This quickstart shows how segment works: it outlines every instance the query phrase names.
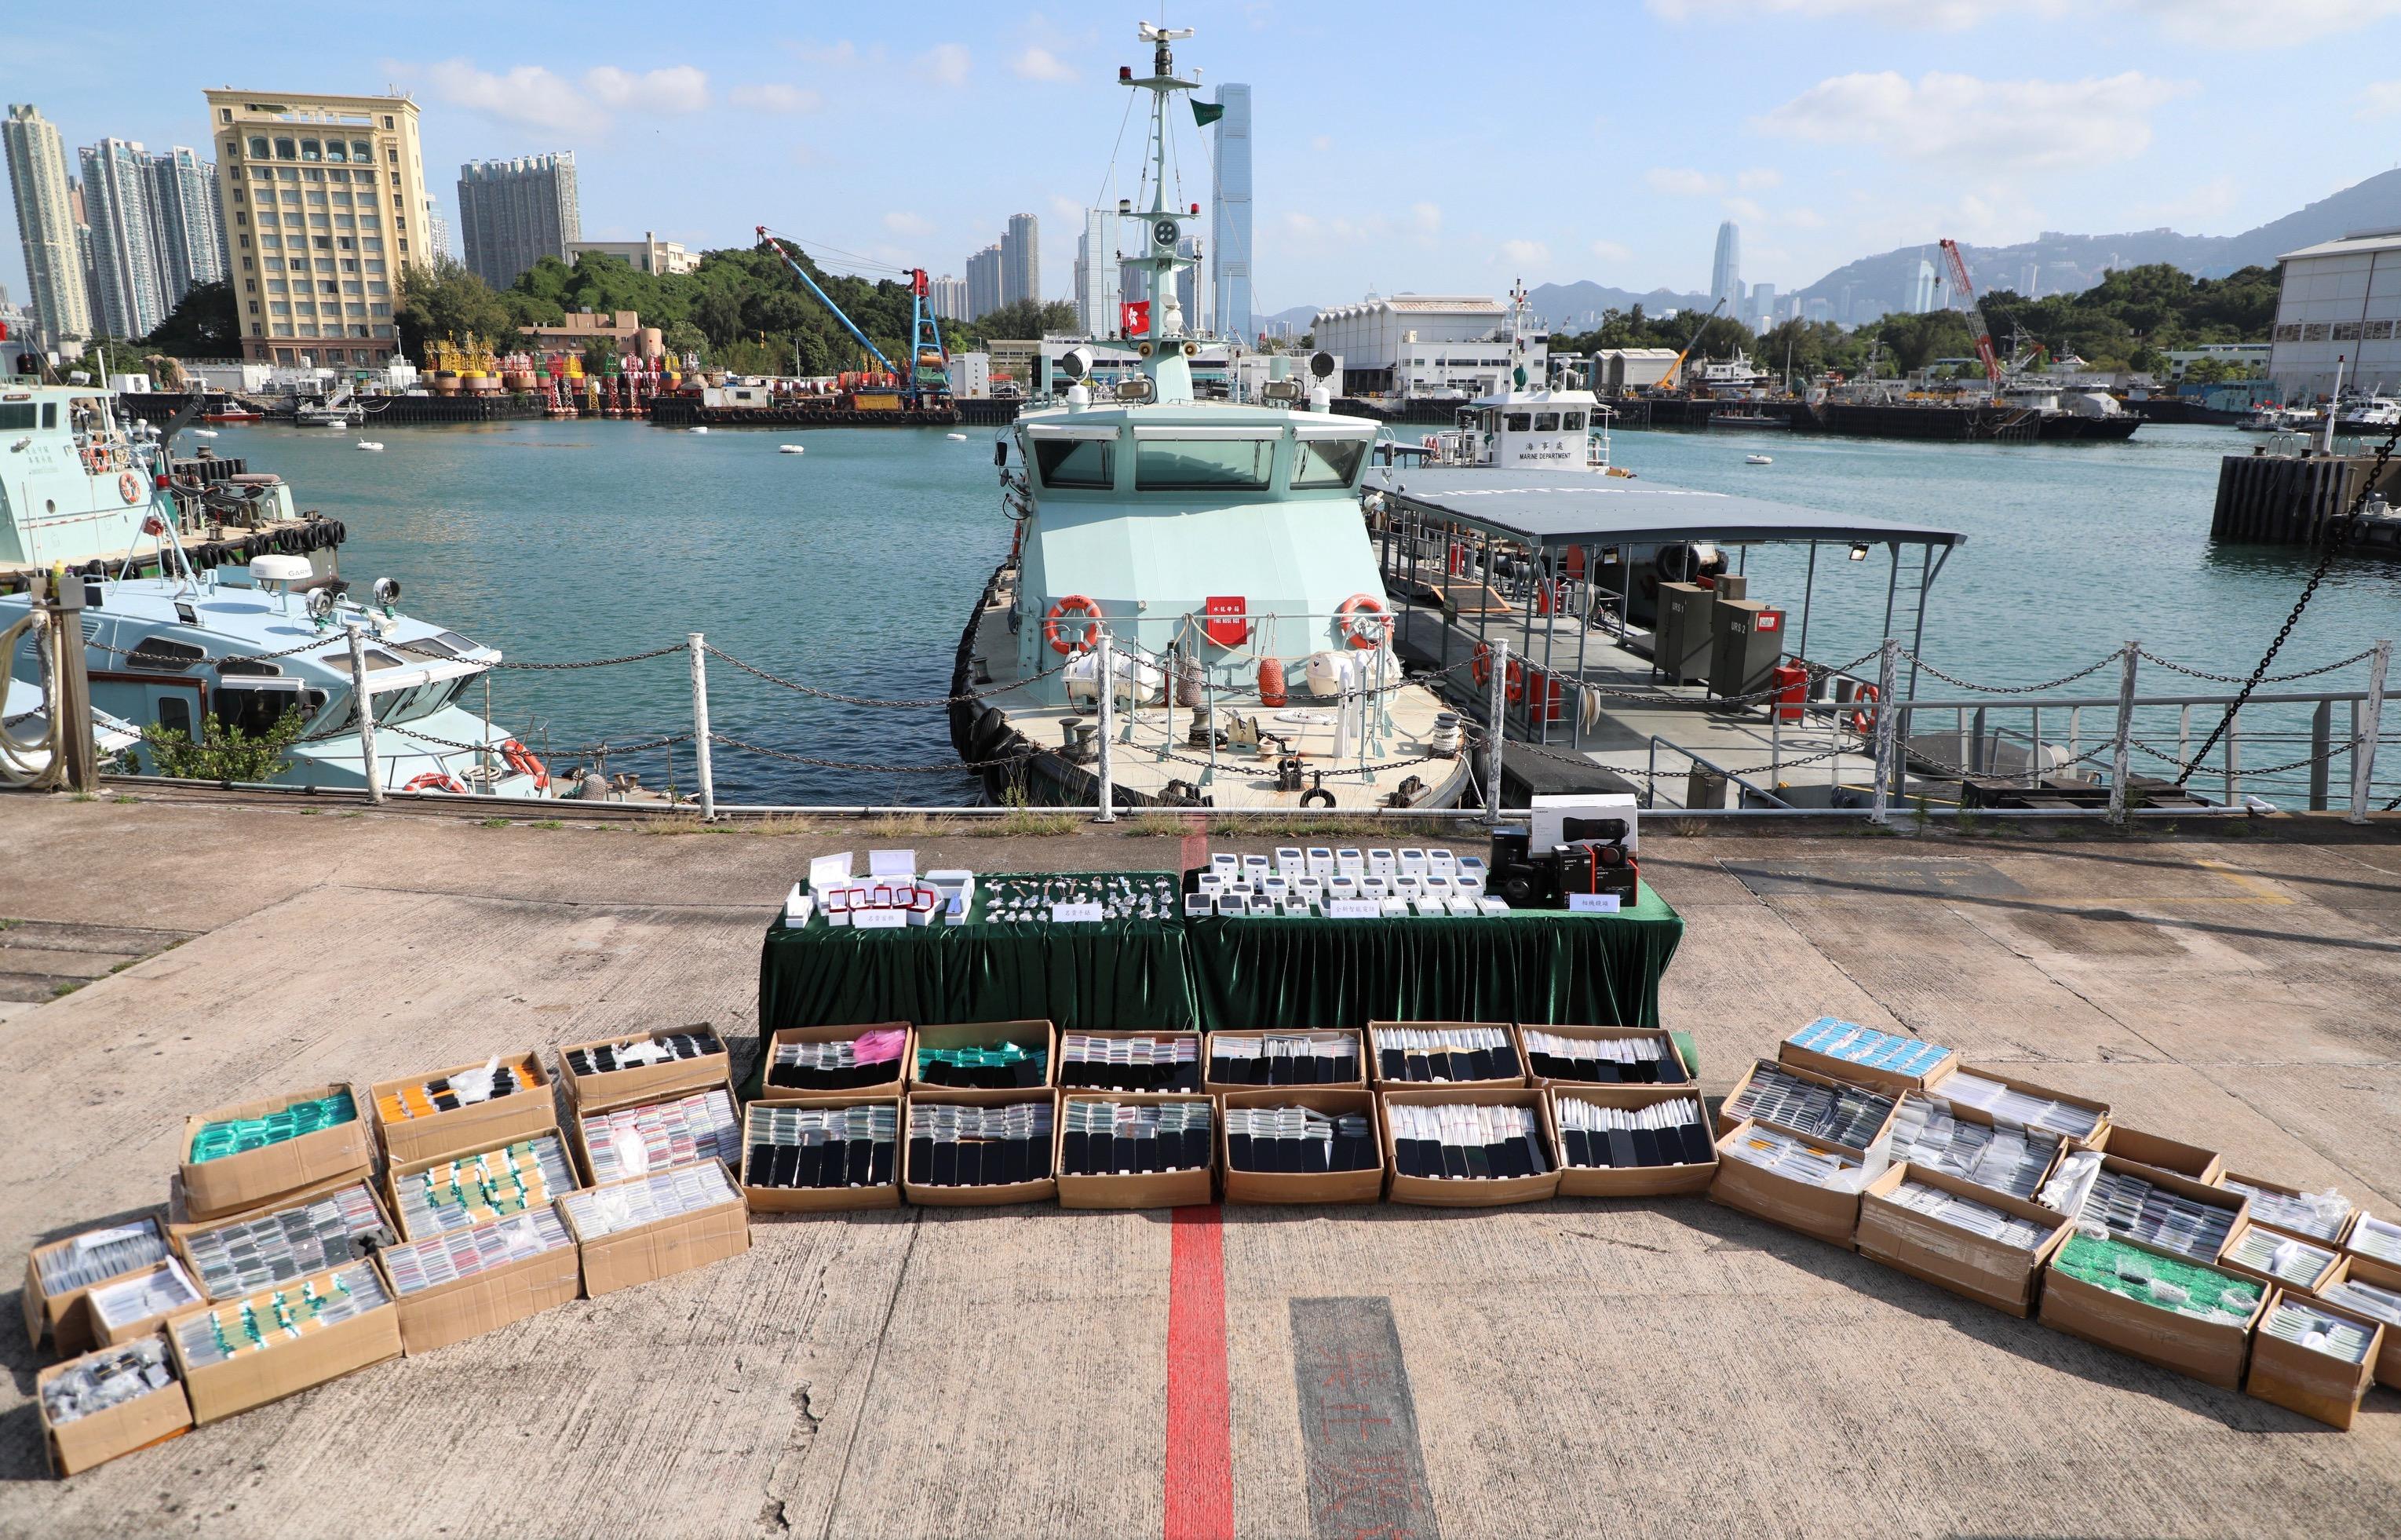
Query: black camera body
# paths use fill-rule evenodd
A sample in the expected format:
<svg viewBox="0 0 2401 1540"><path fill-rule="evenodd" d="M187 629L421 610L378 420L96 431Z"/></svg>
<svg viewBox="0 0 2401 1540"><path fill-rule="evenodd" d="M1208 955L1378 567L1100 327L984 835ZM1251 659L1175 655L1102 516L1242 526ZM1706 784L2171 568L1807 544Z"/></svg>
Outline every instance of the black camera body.
<svg viewBox="0 0 2401 1540"><path fill-rule="evenodd" d="M1631 827L1624 818L1566 819L1575 838L1537 854L1530 848L1530 832L1523 826L1502 826L1494 832L1489 859L1488 891L1508 902L1512 908L1566 909L1572 894L1614 895L1622 907L1632 907L1639 896L1639 862L1626 842Z"/></svg>

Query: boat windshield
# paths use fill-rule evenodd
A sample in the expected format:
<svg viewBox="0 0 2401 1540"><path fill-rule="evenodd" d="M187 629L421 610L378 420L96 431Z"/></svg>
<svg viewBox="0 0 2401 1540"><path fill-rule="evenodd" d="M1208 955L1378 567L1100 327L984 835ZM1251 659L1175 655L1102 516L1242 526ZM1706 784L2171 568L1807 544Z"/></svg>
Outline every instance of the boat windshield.
<svg viewBox="0 0 2401 1540"><path fill-rule="evenodd" d="M1037 468L1045 488L1107 489L1114 488L1114 440L1091 439L1059 440L1043 439L1034 442Z"/></svg>
<svg viewBox="0 0 2401 1540"><path fill-rule="evenodd" d="M1274 440L1262 438L1244 440L1162 440L1139 443L1136 451L1136 489L1142 491L1255 491L1267 489L1273 461Z"/></svg>
<svg viewBox="0 0 2401 1540"><path fill-rule="evenodd" d="M1364 439L1307 440L1300 443L1291 483L1294 489L1338 488L1351 487L1365 457L1369 442Z"/></svg>

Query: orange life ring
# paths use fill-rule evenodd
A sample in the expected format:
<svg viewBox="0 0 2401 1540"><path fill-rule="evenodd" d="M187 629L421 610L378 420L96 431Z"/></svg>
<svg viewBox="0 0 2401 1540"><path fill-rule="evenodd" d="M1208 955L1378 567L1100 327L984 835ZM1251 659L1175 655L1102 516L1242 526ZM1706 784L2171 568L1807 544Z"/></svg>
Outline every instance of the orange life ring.
<svg viewBox="0 0 2401 1540"><path fill-rule="evenodd" d="M1391 612L1381 601L1367 594L1359 593L1345 600L1338 611L1338 624L1347 638L1349 646L1355 650L1370 650L1379 646L1390 635L1392 625ZM1379 617L1375 621L1364 619L1368 615Z"/></svg>
<svg viewBox="0 0 2401 1540"><path fill-rule="evenodd" d="M516 739L509 738L501 745L503 759L512 770L533 777L538 790L547 790L551 783L545 768L540 759Z"/></svg>
<svg viewBox="0 0 2401 1540"><path fill-rule="evenodd" d="M405 792L416 792L430 790L462 795L467 794L467 787L455 777L442 771L429 771L418 775L410 780L403 789Z"/></svg>
<svg viewBox="0 0 2401 1540"><path fill-rule="evenodd" d="M126 503L132 504L140 500L140 481L130 470L120 474L118 481L118 488L121 497Z"/></svg>
<svg viewBox="0 0 2401 1540"><path fill-rule="evenodd" d="M1071 594L1056 601L1048 611L1043 629L1044 639L1053 650L1062 654L1072 654L1091 647L1096 639L1102 617L1101 609L1095 601L1086 596ZM1080 637L1071 642L1063 633L1062 619L1073 612L1086 617Z"/></svg>
<svg viewBox="0 0 2401 1540"><path fill-rule="evenodd" d="M1853 695L1853 709L1848 717L1849 724L1856 735L1865 738L1873 733L1876 718L1875 710L1859 708L1859 702L1875 703L1880 699L1880 693L1873 684L1860 684Z"/></svg>
<svg viewBox="0 0 2401 1540"><path fill-rule="evenodd" d="M1471 676L1475 683L1480 686L1489 683L1491 671L1490 658L1491 651L1488 643L1478 642L1470 664Z"/></svg>
<svg viewBox="0 0 2401 1540"><path fill-rule="evenodd" d="M1504 689L1505 698L1512 703L1519 703L1524 700L1526 692L1526 670L1522 661L1513 657L1508 663Z"/></svg>

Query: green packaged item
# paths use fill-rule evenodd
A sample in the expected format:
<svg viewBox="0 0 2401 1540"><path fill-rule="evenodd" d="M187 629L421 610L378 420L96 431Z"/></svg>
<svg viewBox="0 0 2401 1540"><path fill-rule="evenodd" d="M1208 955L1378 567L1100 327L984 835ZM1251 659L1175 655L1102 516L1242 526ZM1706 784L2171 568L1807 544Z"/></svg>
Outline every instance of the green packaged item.
<svg viewBox="0 0 2401 1540"><path fill-rule="evenodd" d="M917 1053L916 1079L926 1085L985 1089L1039 1087L1045 1082L1047 1050L1041 1047L1027 1048L1008 1041L998 1044L958 1048L921 1048Z"/></svg>
<svg viewBox="0 0 2401 1540"><path fill-rule="evenodd" d="M2114 1239L2099 1239L2079 1231L2061 1248L2052 1264L2060 1272L2133 1300L2201 1321L2240 1326L2248 1322L2263 1299L2264 1286L2208 1267L2162 1255Z"/></svg>
<svg viewBox="0 0 2401 1540"><path fill-rule="evenodd" d="M193 1165L277 1144L357 1120L355 1100L347 1092L324 1097L297 1102L262 1117L206 1123L195 1136L189 1160Z"/></svg>

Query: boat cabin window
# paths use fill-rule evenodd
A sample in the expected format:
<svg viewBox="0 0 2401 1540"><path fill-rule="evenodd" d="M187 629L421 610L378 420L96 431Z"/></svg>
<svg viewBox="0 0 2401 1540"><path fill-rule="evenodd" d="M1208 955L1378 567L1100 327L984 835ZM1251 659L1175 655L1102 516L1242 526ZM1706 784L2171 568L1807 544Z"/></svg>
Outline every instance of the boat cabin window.
<svg viewBox="0 0 2401 1540"><path fill-rule="evenodd" d="M0 430L31 429L36 425L36 406L33 402L0 404Z"/></svg>
<svg viewBox="0 0 2401 1540"><path fill-rule="evenodd" d="M41 426L47 429L55 429L58 425L57 404L54 400L42 403Z"/></svg>
<svg viewBox="0 0 2401 1540"><path fill-rule="evenodd" d="M1585 431L1585 421L1584 414L1580 412L1566 412L1562 418L1562 431L1569 433L1580 433Z"/></svg>
<svg viewBox="0 0 2401 1540"><path fill-rule="evenodd" d="M143 639L127 654L126 661L129 667L141 670L180 674L207 656L203 648L154 637Z"/></svg>
<svg viewBox="0 0 2401 1540"><path fill-rule="evenodd" d="M378 649L370 647L364 650L364 662L367 672L377 672L397 667L406 667L403 660Z"/></svg>
<svg viewBox="0 0 2401 1540"><path fill-rule="evenodd" d="M1350 488L1366 456L1367 441L1363 439L1310 440L1300 442L1291 484L1294 489Z"/></svg>
<svg viewBox="0 0 2401 1540"><path fill-rule="evenodd" d="M1531 414L1523 412L1512 412L1505 415L1505 428L1509 433L1524 433L1531 431Z"/></svg>
<svg viewBox="0 0 2401 1540"><path fill-rule="evenodd" d="M453 655L462 655L477 649L480 645L452 631L446 630L439 633L437 639L453 649Z"/></svg>
<svg viewBox="0 0 2401 1540"><path fill-rule="evenodd" d="M1141 442L1136 448L1136 489L1146 491L1187 490L1222 491L1256 491L1268 488L1275 447L1272 439L1251 440L1161 440Z"/></svg>
<svg viewBox="0 0 2401 1540"><path fill-rule="evenodd" d="M1560 415L1554 412L1535 413L1532 431L1538 433L1556 433L1560 431Z"/></svg>
<svg viewBox="0 0 2401 1540"><path fill-rule="evenodd" d="M1489 434L1494 431L1497 414L1492 408L1484 408L1479 415L1481 430Z"/></svg>
<svg viewBox="0 0 2401 1540"><path fill-rule="evenodd" d="M192 721L189 704L180 696L167 695L158 699L157 721L160 728L183 733L188 737L191 732Z"/></svg>
<svg viewBox="0 0 2401 1540"><path fill-rule="evenodd" d="M1036 465L1045 488L1111 489L1115 486L1114 440L1063 440L1042 439L1034 442Z"/></svg>
<svg viewBox="0 0 2401 1540"><path fill-rule="evenodd" d="M399 645L412 656L420 660L458 657L460 649L453 645L451 639L438 634L433 637L424 638Z"/></svg>
<svg viewBox="0 0 2401 1540"><path fill-rule="evenodd" d="M213 715L226 727L255 737L271 730L288 710L297 708L306 714L322 706L326 696L321 692L302 692L225 686L214 694Z"/></svg>
<svg viewBox="0 0 2401 1540"><path fill-rule="evenodd" d="M246 677L280 677L283 671L276 663L243 659L227 659L217 663L216 669L221 678L240 676Z"/></svg>

